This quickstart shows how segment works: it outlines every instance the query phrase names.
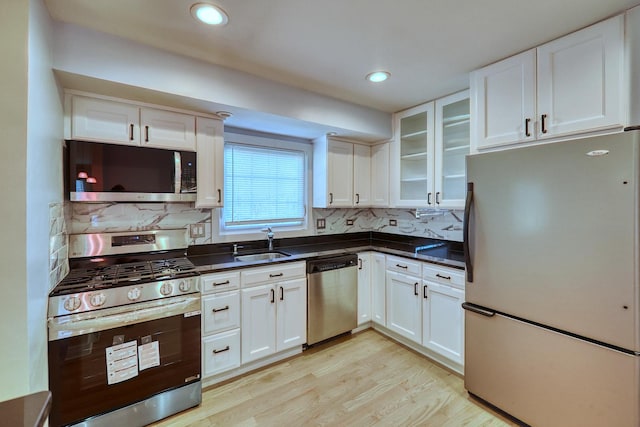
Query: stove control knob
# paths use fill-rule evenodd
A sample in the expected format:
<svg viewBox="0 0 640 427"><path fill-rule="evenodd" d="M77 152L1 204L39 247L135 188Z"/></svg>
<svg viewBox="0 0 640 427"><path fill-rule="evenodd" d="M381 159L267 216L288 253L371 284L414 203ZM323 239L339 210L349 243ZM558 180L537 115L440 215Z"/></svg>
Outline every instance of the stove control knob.
<svg viewBox="0 0 640 427"><path fill-rule="evenodd" d="M191 287L191 281L189 280L184 280L179 283L179 288L181 292L186 292L190 291Z"/></svg>
<svg viewBox="0 0 640 427"><path fill-rule="evenodd" d="M140 298L141 294L141 292L140 288L136 287L134 287L128 291L127 296L130 301L134 301Z"/></svg>
<svg viewBox="0 0 640 427"><path fill-rule="evenodd" d="M68 311L73 311L77 310L80 306L81 305L81 301L79 297L75 296L70 296L64 303L64 308Z"/></svg>
<svg viewBox="0 0 640 427"><path fill-rule="evenodd" d="M171 294L173 290L173 288L172 284L168 282L164 282L161 286L160 289L160 293L165 296L167 296Z"/></svg>
<svg viewBox="0 0 640 427"><path fill-rule="evenodd" d="M104 293L96 293L91 295L90 300L90 304L94 307L98 307L102 306L105 302L106 301L106 297Z"/></svg>

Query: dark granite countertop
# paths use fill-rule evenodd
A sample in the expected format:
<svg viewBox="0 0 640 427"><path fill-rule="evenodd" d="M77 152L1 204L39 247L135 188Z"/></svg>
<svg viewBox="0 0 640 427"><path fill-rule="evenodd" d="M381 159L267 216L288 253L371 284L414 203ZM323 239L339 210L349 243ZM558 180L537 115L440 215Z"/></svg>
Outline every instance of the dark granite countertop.
<svg viewBox="0 0 640 427"><path fill-rule="evenodd" d="M434 263L458 269L464 269L464 259L461 243L442 240L399 235L376 232L362 232L349 234L318 236L274 240L274 251L286 253L288 257L278 259L246 262L236 261L232 253L232 243L193 246L188 249L187 255L201 273L206 273L262 265L307 260L323 256L370 251L375 251L387 254ZM243 247L238 251L240 255L249 253L266 252L266 240L246 242L238 242Z"/></svg>

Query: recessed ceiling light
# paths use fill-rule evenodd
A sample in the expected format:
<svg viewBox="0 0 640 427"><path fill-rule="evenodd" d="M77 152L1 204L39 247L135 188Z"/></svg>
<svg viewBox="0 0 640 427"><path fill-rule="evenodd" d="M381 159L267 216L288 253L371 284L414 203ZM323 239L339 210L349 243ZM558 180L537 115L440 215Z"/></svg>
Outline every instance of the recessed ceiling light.
<svg viewBox="0 0 640 427"><path fill-rule="evenodd" d="M190 10L193 17L208 25L225 25L228 21L228 16L223 10L216 6L211 4L203 3L197 3L192 6Z"/></svg>
<svg viewBox="0 0 640 427"><path fill-rule="evenodd" d="M232 117L234 115L230 112L226 111L217 111L215 114L220 117L224 119Z"/></svg>
<svg viewBox="0 0 640 427"><path fill-rule="evenodd" d="M370 73L365 77L368 81L376 83L385 81L386 80L390 77L390 73L386 71L378 71Z"/></svg>

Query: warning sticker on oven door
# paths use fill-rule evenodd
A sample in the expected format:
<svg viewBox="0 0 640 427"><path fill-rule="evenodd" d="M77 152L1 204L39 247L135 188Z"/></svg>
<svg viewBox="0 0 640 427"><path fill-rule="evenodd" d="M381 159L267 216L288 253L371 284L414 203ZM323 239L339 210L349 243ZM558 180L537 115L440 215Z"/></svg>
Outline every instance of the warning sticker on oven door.
<svg viewBox="0 0 640 427"><path fill-rule="evenodd" d="M154 341L138 346L138 350L139 366L140 371L147 369L152 367L159 366L160 362L159 343L158 341Z"/></svg>
<svg viewBox="0 0 640 427"><path fill-rule="evenodd" d="M107 381L109 385L118 383L138 376L138 350L137 341L131 341L106 348Z"/></svg>

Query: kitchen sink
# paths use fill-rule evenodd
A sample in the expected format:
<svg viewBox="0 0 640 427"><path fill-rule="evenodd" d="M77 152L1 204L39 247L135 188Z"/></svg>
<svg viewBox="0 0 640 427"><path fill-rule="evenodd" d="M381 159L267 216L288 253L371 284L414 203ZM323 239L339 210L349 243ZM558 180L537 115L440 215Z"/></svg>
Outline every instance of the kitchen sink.
<svg viewBox="0 0 640 427"><path fill-rule="evenodd" d="M289 257L290 255L283 252L274 251L270 252L265 252L252 254L240 255L235 256L235 261L247 262L256 261L261 261L266 260L270 261L278 259L283 258Z"/></svg>

